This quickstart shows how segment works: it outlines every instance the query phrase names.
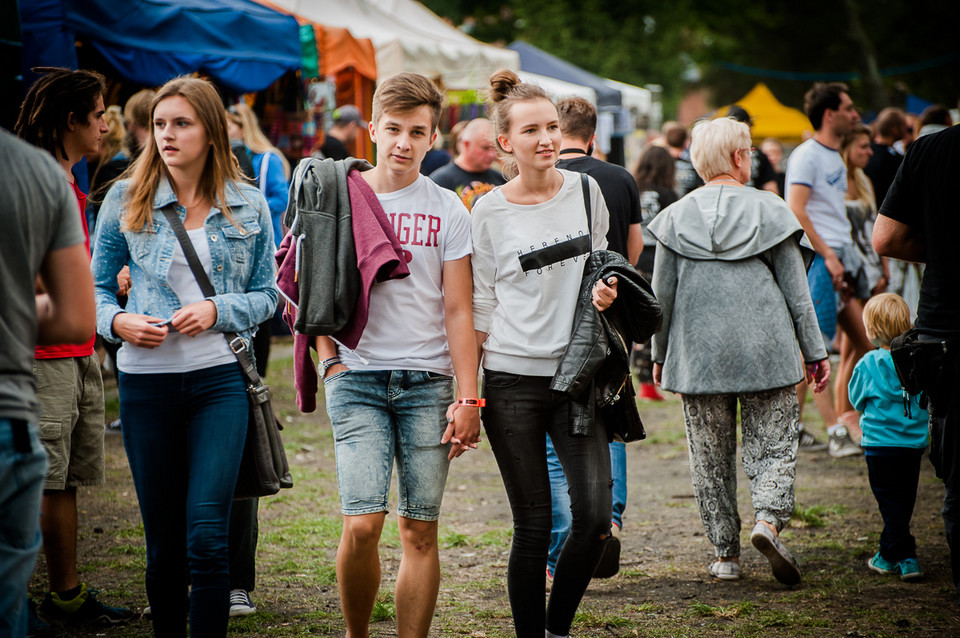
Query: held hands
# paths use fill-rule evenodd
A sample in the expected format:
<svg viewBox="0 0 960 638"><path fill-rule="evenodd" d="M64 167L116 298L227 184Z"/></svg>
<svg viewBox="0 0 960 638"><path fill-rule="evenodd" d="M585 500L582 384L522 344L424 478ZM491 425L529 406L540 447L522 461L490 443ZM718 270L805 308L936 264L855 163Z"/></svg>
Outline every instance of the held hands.
<svg viewBox="0 0 960 638"><path fill-rule="evenodd" d="M609 308L617 297L617 285L618 281L615 276L610 276L606 281L598 280L595 284L592 291L592 304L601 312Z"/></svg>
<svg viewBox="0 0 960 638"><path fill-rule="evenodd" d="M807 383L810 384L815 393L820 393L826 388L830 378L830 362L826 359L819 362L805 364L805 374Z"/></svg>
<svg viewBox="0 0 960 638"><path fill-rule="evenodd" d="M460 456L470 449L476 449L480 439L480 427L479 406L460 405L457 401L449 405L446 413L448 424L441 438L441 444L452 443L448 457L451 460Z"/></svg>

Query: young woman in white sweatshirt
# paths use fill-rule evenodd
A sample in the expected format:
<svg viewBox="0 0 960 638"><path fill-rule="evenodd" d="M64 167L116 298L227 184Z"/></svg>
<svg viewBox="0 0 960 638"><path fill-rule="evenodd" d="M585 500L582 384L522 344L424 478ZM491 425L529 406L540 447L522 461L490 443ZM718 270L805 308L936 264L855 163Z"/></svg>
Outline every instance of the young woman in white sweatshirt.
<svg viewBox="0 0 960 638"><path fill-rule="evenodd" d="M485 375L483 423L503 477L514 517L514 534L507 575L508 591L518 637L567 636L572 619L601 555L611 516L610 466L606 432L600 427L589 436L571 436L568 418L570 400L548 388L570 338L585 259L592 249L605 249L609 215L597 183L588 179L592 223L588 222L580 174L556 169L561 136L556 106L539 86L522 83L511 71L500 71L491 78L491 109L501 161L517 177L479 199L472 212L474 299L474 319ZM545 433L551 437L570 487L573 522L571 533L559 557L545 616L542 597L552 522L549 478L546 460ZM616 298L616 284L596 283L592 301L602 311Z"/></svg>

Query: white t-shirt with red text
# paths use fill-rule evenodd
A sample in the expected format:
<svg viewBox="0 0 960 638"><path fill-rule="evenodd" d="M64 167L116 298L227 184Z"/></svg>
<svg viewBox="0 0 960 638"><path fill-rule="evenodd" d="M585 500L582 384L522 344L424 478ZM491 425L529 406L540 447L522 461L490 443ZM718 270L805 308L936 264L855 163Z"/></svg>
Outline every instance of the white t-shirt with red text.
<svg viewBox="0 0 960 638"><path fill-rule="evenodd" d="M340 346L340 359L349 369L368 370L418 370L453 375L446 333L442 283L444 262L458 260L472 253L469 213L456 194L437 185L421 174L413 184L397 191L377 195L379 201L391 222L406 256L410 275L406 278L375 283L371 289L368 321L356 349L352 351Z"/></svg>

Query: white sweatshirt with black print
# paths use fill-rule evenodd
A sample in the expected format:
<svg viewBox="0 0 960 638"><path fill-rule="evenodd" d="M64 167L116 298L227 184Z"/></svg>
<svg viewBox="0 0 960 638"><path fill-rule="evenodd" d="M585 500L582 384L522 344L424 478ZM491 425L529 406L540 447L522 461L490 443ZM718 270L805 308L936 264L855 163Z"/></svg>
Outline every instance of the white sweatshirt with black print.
<svg viewBox="0 0 960 638"><path fill-rule="evenodd" d="M531 205L508 203L500 186L479 200L472 211L473 269L474 290L473 301L474 323L477 331L489 333L484 346L483 367L490 370L532 376L553 376L570 338L585 258L593 250L605 249L609 215L597 182L589 178L592 224L589 230L579 173L561 170L564 181L557 194L545 202Z"/></svg>

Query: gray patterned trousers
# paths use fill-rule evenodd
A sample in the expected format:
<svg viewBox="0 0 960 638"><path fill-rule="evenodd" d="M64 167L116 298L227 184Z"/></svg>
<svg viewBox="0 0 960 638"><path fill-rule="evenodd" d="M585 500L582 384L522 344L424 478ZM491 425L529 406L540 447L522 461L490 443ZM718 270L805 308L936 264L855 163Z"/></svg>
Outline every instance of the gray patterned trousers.
<svg viewBox="0 0 960 638"><path fill-rule="evenodd" d="M693 486L701 517L708 539L714 544L718 557L735 557L740 555L740 533L741 523L737 505L736 429L738 399L741 407L742 453L745 473L750 481L750 492L756 519L774 524L779 532L789 521L794 509L795 464L798 446L798 405L794 387L788 387L752 393L713 395L682 395L682 402Z"/></svg>

